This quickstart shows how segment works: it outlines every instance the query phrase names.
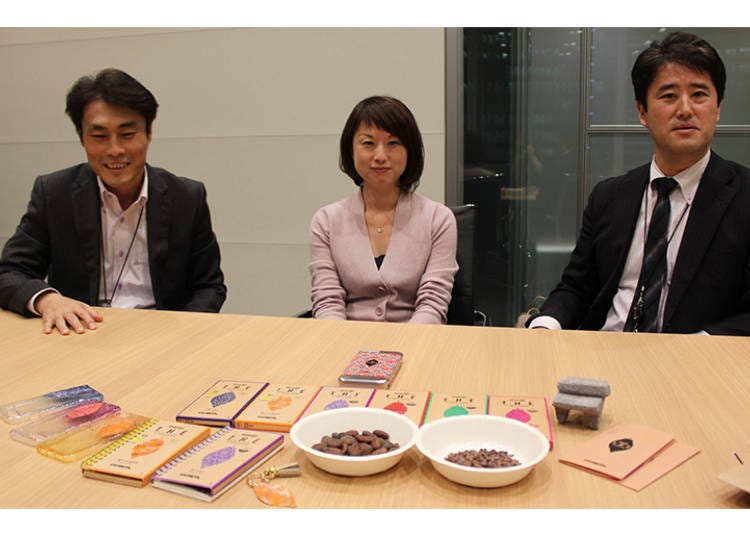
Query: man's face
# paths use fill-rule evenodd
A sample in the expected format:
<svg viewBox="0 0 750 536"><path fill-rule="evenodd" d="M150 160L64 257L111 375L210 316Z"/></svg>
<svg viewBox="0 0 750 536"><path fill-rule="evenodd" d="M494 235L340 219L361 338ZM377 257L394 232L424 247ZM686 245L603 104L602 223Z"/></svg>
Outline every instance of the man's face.
<svg viewBox="0 0 750 536"><path fill-rule="evenodd" d="M709 75L696 71L675 63L667 63L660 68L647 93L647 109L641 103L637 103L641 125L648 127L654 141L656 163L663 172L672 175L687 168L703 157L709 148L720 116L720 106L716 89Z"/></svg>
<svg viewBox="0 0 750 536"><path fill-rule="evenodd" d="M82 119L82 145L86 152L89 164L108 189L118 196L123 209L130 205L139 194L143 178L148 146L151 140L151 135L146 133L145 118L138 112L129 108L109 104L101 100L91 101L85 108Z"/></svg>

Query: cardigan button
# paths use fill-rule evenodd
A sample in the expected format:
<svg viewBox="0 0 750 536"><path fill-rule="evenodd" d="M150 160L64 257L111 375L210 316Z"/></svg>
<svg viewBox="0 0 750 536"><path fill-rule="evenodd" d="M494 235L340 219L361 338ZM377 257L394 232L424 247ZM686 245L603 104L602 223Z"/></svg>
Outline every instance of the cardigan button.
<svg viewBox="0 0 750 536"><path fill-rule="evenodd" d="M385 294L387 291L386 287L381 285L377 287L378 292L382 293L380 294Z"/></svg>
<svg viewBox="0 0 750 536"><path fill-rule="evenodd" d="M375 315L379 317L383 315L383 309L380 307L379 307L375 309Z"/></svg>

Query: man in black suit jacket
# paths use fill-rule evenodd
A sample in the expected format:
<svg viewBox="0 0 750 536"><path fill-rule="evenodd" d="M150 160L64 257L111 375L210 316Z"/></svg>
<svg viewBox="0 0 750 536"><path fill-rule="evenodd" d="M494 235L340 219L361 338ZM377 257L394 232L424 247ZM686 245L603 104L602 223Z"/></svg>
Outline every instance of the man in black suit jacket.
<svg viewBox="0 0 750 536"><path fill-rule="evenodd" d="M623 331L631 326L643 294L640 278L649 219L658 196L650 184L660 176L674 177L678 185L669 195L671 217L667 231L667 271L662 280L658 309L658 332L750 335L750 169L723 159L709 149L719 119L726 77L723 63L711 45L693 34L674 33L644 50L634 64L632 76L640 122L649 129L655 145L653 162L597 184L589 197L576 247L557 287L551 292L538 314L527 321L529 327Z"/></svg>
<svg viewBox="0 0 750 536"><path fill-rule="evenodd" d="M212 228L204 184L146 164L147 151L158 104L149 90L127 74L115 69L105 69L93 77L81 77L68 93L66 112L70 115L89 162L36 178L27 210L13 236L7 242L0 258L0 306L27 316L41 315L45 333L56 330L66 335L70 328L79 333L95 328L104 317L93 306L137 307L192 311L219 312L226 296L218 244Z"/></svg>

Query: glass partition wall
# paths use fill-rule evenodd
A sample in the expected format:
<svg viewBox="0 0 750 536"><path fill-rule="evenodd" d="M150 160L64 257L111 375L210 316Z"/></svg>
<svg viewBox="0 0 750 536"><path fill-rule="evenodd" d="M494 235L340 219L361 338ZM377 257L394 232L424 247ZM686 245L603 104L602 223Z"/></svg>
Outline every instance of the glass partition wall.
<svg viewBox="0 0 750 536"><path fill-rule="evenodd" d="M629 74L636 56L654 39L659 39L678 28L468 28L446 30L446 204L475 203L479 212L475 289L476 307L489 315L493 326L514 326L518 315L543 299L556 284L574 246L586 198L596 182L650 161L653 152L650 136L639 123ZM742 28L683 29L703 36L717 48L727 68L727 89L713 149L724 157L750 166L750 44L750 30Z"/></svg>

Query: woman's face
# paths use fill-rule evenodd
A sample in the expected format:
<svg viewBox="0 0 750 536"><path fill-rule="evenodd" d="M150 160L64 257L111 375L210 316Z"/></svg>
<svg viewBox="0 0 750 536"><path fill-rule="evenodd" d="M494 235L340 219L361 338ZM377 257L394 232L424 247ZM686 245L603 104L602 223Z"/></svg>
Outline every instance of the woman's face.
<svg viewBox="0 0 750 536"><path fill-rule="evenodd" d="M373 125L362 123L355 133L353 140L353 158L356 171L364 180L365 186L380 188L389 186L398 188L398 182L406 167L408 158L407 151L399 138Z"/></svg>

